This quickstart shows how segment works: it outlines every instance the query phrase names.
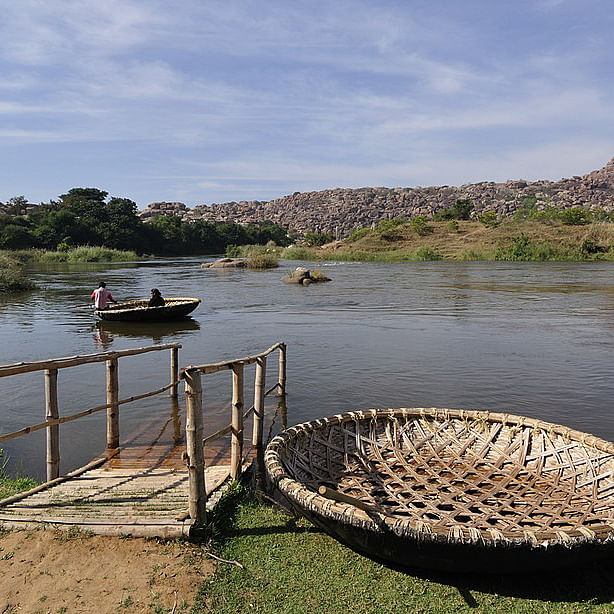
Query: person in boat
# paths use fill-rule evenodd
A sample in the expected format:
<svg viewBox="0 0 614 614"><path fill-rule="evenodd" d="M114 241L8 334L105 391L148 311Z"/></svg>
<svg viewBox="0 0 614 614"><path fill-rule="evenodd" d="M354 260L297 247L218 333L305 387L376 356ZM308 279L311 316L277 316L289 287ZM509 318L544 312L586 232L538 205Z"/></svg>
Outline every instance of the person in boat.
<svg viewBox="0 0 614 614"><path fill-rule="evenodd" d="M104 310L108 307L108 303L117 303L113 297L110 291L106 289L106 284L102 280L99 284L98 288L93 291L91 297L94 301L95 309L100 310Z"/></svg>
<svg viewBox="0 0 614 614"><path fill-rule="evenodd" d="M165 301L161 294L159 289L153 288L151 291L151 297L148 304L149 307L160 307L165 305Z"/></svg>

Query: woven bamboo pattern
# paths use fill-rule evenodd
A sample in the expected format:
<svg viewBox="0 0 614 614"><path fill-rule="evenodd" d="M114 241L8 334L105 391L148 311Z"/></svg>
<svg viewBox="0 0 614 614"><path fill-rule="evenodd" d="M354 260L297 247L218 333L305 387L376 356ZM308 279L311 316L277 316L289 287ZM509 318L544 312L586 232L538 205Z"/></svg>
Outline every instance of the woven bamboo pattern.
<svg viewBox="0 0 614 614"><path fill-rule="evenodd" d="M481 411L427 408L359 410L295 426L273 439L266 451L265 461L269 478L297 509L308 510L329 531L335 533L337 524L353 527L425 541L478 544L482 547L512 546L533 549L562 544L568 547L593 544L612 544L614 532L614 445L599 438L557 425L519 416ZM366 512L352 504L334 501L317 493L321 485L368 505Z"/></svg>

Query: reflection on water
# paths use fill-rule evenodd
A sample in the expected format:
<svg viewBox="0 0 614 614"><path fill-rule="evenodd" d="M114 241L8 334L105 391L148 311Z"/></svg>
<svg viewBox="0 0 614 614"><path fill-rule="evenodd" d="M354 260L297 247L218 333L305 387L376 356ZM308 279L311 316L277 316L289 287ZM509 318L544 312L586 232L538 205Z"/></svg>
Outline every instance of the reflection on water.
<svg viewBox="0 0 614 614"><path fill-rule="evenodd" d="M93 330L94 346L102 351L108 350L115 338L137 339L154 343L159 343L169 337L174 339L188 332L200 330L200 323L192 318L187 317L183 319L164 322L118 322L99 320L94 323Z"/></svg>
<svg viewBox="0 0 614 614"><path fill-rule="evenodd" d="M280 269L257 271L241 270L222 275L200 267L201 258L182 258L135 263L38 270L33 274L40 290L0 302L0 343L3 364L171 342L181 342L180 365L199 364L254 354L283 339L288 345L288 424L359 408L405 406L483 408L527 415L590 432L614 441L614 411L610 410L614 389L611 366L614 345L614 264L451 262L379 264L320 262L332 282L306 287L284 284L280 278L303 262L282 263ZM195 296L204 299L191 320L169 323L95 322L88 298L101 277L119 302L148 296L151 287L159 287L165 296ZM10 432L44 418L43 376L24 380L20 377L0 379L0 431ZM104 366L97 370L77 369L60 372L61 415L105 402ZM134 395L168 384L169 362L167 351L120 361L120 396ZM67 470L89 460L104 444L104 416L97 415L62 427L62 460ZM225 372L203 379L206 430L210 433L227 424L231 375ZM150 434L169 418L168 397L154 397L122 410L121 435L126 439L151 422ZM5 449L26 470L44 465L44 441L33 436L6 442ZM276 362L267 364L268 383L276 380ZM284 412L280 408L273 429L281 429Z"/></svg>

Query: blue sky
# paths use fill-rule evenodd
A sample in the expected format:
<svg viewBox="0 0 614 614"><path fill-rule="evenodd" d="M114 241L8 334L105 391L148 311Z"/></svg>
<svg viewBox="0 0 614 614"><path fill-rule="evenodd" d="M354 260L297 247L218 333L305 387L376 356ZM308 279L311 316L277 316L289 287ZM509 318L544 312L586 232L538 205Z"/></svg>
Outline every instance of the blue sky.
<svg viewBox="0 0 614 614"><path fill-rule="evenodd" d="M290 193L338 187L455 185L483 180L558 178L586 172L603 166L614 154L613 90L614 8L610 0L458 0L352 1L72 0L0 1L0 201L22 194L34 202L47 201L74 187L99 187L114 196L133 198L142 209L153 200L178 200L190 205L246 199L266 200Z"/></svg>

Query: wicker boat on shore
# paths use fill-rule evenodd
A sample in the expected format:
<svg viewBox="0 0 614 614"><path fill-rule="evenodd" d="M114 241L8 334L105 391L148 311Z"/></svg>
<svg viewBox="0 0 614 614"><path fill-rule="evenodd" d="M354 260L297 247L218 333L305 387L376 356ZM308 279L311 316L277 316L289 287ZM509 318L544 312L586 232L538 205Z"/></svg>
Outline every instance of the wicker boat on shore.
<svg viewBox="0 0 614 614"><path fill-rule="evenodd" d="M135 322L146 322L175 320L184 318L195 309L202 302L197 298L189 298L182 297L178 298L169 298L165 299L165 305L158 307L149 307L147 300L135 301L114 305L104 310L95 310L94 313L103 320L112 321Z"/></svg>
<svg viewBox="0 0 614 614"><path fill-rule="evenodd" d="M479 411L426 408L380 409L351 412L294 426L273 439L265 452L266 475L292 507L346 545L370 556L406 566L465 572L508 573L579 565L614 554L614 444L566 427L514 415Z"/></svg>

